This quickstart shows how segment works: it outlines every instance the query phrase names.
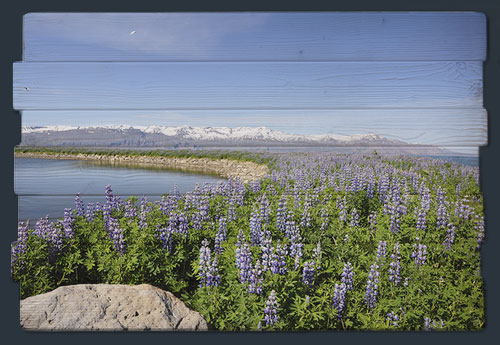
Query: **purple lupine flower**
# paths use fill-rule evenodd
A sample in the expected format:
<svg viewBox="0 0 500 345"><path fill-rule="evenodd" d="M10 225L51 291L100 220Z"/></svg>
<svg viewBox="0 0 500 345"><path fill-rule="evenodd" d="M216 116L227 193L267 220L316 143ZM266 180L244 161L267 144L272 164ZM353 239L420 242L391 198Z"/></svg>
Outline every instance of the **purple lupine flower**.
<svg viewBox="0 0 500 345"><path fill-rule="evenodd" d="M288 253L285 243L282 247L279 240L271 256L271 272L274 274L285 274L287 271L285 257Z"/></svg>
<svg viewBox="0 0 500 345"><path fill-rule="evenodd" d="M343 310L345 305L346 291L347 293L346 285L343 283L339 283L341 284L336 283L334 287L334 293L332 305L336 310L337 314L336 318L341 319L343 316Z"/></svg>
<svg viewBox="0 0 500 345"><path fill-rule="evenodd" d="M75 211L77 216L79 216L83 217L84 215L84 208L83 203L80 197L80 193L77 193L74 201L75 205Z"/></svg>
<svg viewBox="0 0 500 345"><path fill-rule="evenodd" d="M444 203L440 203L438 206L437 212L436 227L439 229L445 227L447 225L449 218L446 207Z"/></svg>
<svg viewBox="0 0 500 345"><path fill-rule="evenodd" d="M375 176L372 171L369 176L366 188L367 197L371 199L374 196L375 186L376 185Z"/></svg>
<svg viewBox="0 0 500 345"><path fill-rule="evenodd" d="M222 254L223 250L222 243L224 240L223 234L219 231L216 235L214 241L214 252L219 255Z"/></svg>
<svg viewBox="0 0 500 345"><path fill-rule="evenodd" d="M212 261L208 271L207 274L207 286L218 286L220 283L220 276L218 272L218 260L217 255L215 255Z"/></svg>
<svg viewBox="0 0 500 345"><path fill-rule="evenodd" d="M202 245L200 249L199 260L199 269L200 287L217 286L220 282L220 276L218 273L218 263L216 255L212 261L211 256L211 252L207 239L202 240Z"/></svg>
<svg viewBox="0 0 500 345"><path fill-rule="evenodd" d="M350 227L358 227L359 225L359 216L357 212L356 208L352 208L350 215L351 216Z"/></svg>
<svg viewBox="0 0 500 345"><path fill-rule="evenodd" d="M262 221L258 213L258 212L255 211L251 213L250 222L250 223L251 245L258 245L261 243L263 235L262 230Z"/></svg>
<svg viewBox="0 0 500 345"><path fill-rule="evenodd" d="M243 243L240 247L237 247L236 252L236 265L238 269L239 267L240 273L240 282L243 284L248 282L253 260L249 245L247 243Z"/></svg>
<svg viewBox="0 0 500 345"><path fill-rule="evenodd" d="M261 188L260 181L256 180L258 181L253 181L250 185L251 189L253 193L257 193L259 192Z"/></svg>
<svg viewBox="0 0 500 345"><path fill-rule="evenodd" d="M398 285L401 280L400 274L401 266L400 260L399 243L394 244L394 250L390 257L392 261L389 264L388 280L396 285Z"/></svg>
<svg viewBox="0 0 500 345"><path fill-rule="evenodd" d="M435 320L431 320L430 318L426 317L424 319L424 330L427 331L431 331L439 328L443 329L445 326L444 322L441 319L440 326L441 327L438 327Z"/></svg>
<svg viewBox="0 0 500 345"><path fill-rule="evenodd" d="M420 208L416 214L416 219L417 217L416 224L416 228L419 230L426 230L426 213L424 209Z"/></svg>
<svg viewBox="0 0 500 345"><path fill-rule="evenodd" d="M224 217L220 217L219 220L219 229L216 235L215 239L214 252L218 254L221 254L223 250L222 245L221 247L222 242L226 240L227 238L227 225L226 218Z"/></svg>
<svg viewBox="0 0 500 345"><path fill-rule="evenodd" d="M147 216L148 216L152 209L150 203L149 205L147 199L144 195L141 199L140 209L139 222L139 228L142 229L148 226L147 220Z"/></svg>
<svg viewBox="0 0 500 345"><path fill-rule="evenodd" d="M174 219L176 226L176 231L177 233L183 235L185 239L186 238L188 234L189 228L189 222L188 218L183 211L179 213L175 213Z"/></svg>
<svg viewBox="0 0 500 345"><path fill-rule="evenodd" d="M437 200L438 204L436 214L436 226L438 229L443 228L445 228L449 222L449 217L446 205L447 205L446 197L444 191L440 188L442 187L438 187L437 194Z"/></svg>
<svg viewBox="0 0 500 345"><path fill-rule="evenodd" d="M354 273L352 265L350 262L348 262L344 264L343 270L341 274L341 283L345 285L346 290L352 290L353 288L353 281Z"/></svg>
<svg viewBox="0 0 500 345"><path fill-rule="evenodd" d="M321 266L322 253L321 248L321 243L322 242L318 241L316 248L313 249L313 258L316 264L316 268L319 269Z"/></svg>
<svg viewBox="0 0 500 345"><path fill-rule="evenodd" d="M178 197L178 195L170 196L164 196L161 198L159 210L163 213L166 217L167 216L176 209L177 205Z"/></svg>
<svg viewBox="0 0 500 345"><path fill-rule="evenodd" d="M343 313L345 306L346 300L346 296L348 291L353 289L353 280L354 274L352 266L350 262L344 264L343 270L341 276L341 284L336 283L334 289L334 294L332 306L336 309L337 313L337 318L340 319L343 317Z"/></svg>
<svg viewBox="0 0 500 345"><path fill-rule="evenodd" d="M304 263L302 281L305 285L312 286L314 281L315 269L315 262L313 261L309 261Z"/></svg>
<svg viewBox="0 0 500 345"><path fill-rule="evenodd" d="M469 201L468 197L466 195L464 198L459 201L455 203L455 215L459 218L465 220L469 220L470 217L473 212L471 207L468 205Z"/></svg>
<svg viewBox="0 0 500 345"><path fill-rule="evenodd" d="M120 208L121 202L120 198L118 196L114 196L110 185L107 185L105 189L105 190L106 203L109 207L110 212L114 210L116 210Z"/></svg>
<svg viewBox="0 0 500 345"><path fill-rule="evenodd" d="M35 226L34 235L45 240L49 243L51 252L51 256L58 252L62 250L63 240L63 235L62 231L55 226L54 223L48 221L48 215L45 219L41 218L37 221Z"/></svg>
<svg viewBox="0 0 500 345"><path fill-rule="evenodd" d="M297 226L294 220L293 219L293 212L290 210L287 215L285 225L285 237L289 238L290 239L297 231Z"/></svg>
<svg viewBox="0 0 500 345"><path fill-rule="evenodd" d="M237 237L237 242L235 243L236 247L240 247L245 241L246 239L242 229L240 229L238 234Z"/></svg>
<svg viewBox="0 0 500 345"><path fill-rule="evenodd" d="M370 271L369 273L366 287L365 298L364 298L366 306L369 308L374 308L376 301L378 293L378 288L379 278L380 274L378 270L379 266L376 262L370 267Z"/></svg>
<svg viewBox="0 0 500 345"><path fill-rule="evenodd" d="M299 226L301 229L305 228L310 227L311 217L310 213L311 203L310 196L307 194L305 197L303 213L300 221Z"/></svg>
<svg viewBox="0 0 500 345"><path fill-rule="evenodd" d="M292 241L290 245L289 250L290 255L295 261L295 265L294 270L298 269L299 263L300 260L303 254L303 245L301 241L302 240L300 234L297 234L292 237Z"/></svg>
<svg viewBox="0 0 500 345"><path fill-rule="evenodd" d="M328 228L329 224L329 218L328 211L326 207L323 207L321 210L321 214L320 214L322 221L320 228L320 231L323 232Z"/></svg>
<svg viewBox="0 0 500 345"><path fill-rule="evenodd" d="M377 222L377 212L375 211L373 211L369 214L368 219L369 227L372 232L374 232L376 228L375 229Z"/></svg>
<svg viewBox="0 0 500 345"><path fill-rule="evenodd" d="M249 277L248 280L248 289L249 293L262 294L263 290L262 283L263 285L263 271L259 260L258 259L255 265L250 271Z"/></svg>
<svg viewBox="0 0 500 345"><path fill-rule="evenodd" d="M278 322L279 319L277 310L279 306L277 300L276 291L272 290L266 302L266 306L264 310L264 316L263 321L265 321L267 326L268 325L272 325Z"/></svg>
<svg viewBox="0 0 500 345"><path fill-rule="evenodd" d="M123 233L123 229L120 226L119 220L113 217L109 217L109 226L108 231L110 238L113 242L114 248L116 252L120 254L120 256L124 254L125 252L125 241Z"/></svg>
<svg viewBox="0 0 500 345"><path fill-rule="evenodd" d="M266 194L263 194L260 201L259 217L262 224L267 224L269 220L269 202L266 196Z"/></svg>
<svg viewBox="0 0 500 345"><path fill-rule="evenodd" d="M210 196L211 195L205 194L203 194L199 203L197 213L199 214L200 220L201 222L208 221L209 219Z"/></svg>
<svg viewBox="0 0 500 345"><path fill-rule="evenodd" d="M24 266L24 262L18 259L26 252L27 246L29 225L29 221L25 222L27 223L21 222L18 223L18 233L17 240L11 244L11 276L13 272L13 268L16 264L22 269Z"/></svg>
<svg viewBox="0 0 500 345"><path fill-rule="evenodd" d="M425 264L427 257L427 246L419 243L415 243L413 246L414 249L411 255L411 258L415 260L414 261L417 267L418 268L423 265ZM416 241L419 242L419 238L416 238Z"/></svg>
<svg viewBox="0 0 500 345"><path fill-rule="evenodd" d="M379 263L381 267L383 267L387 249L387 242L385 241L379 241L378 247L377 248L376 259L377 263Z"/></svg>
<svg viewBox="0 0 500 345"><path fill-rule="evenodd" d="M131 200L127 200L125 204L125 210L124 217L129 219L129 221L130 225L133 221L133 219L137 217L137 210L134 204L133 204Z"/></svg>
<svg viewBox="0 0 500 345"><path fill-rule="evenodd" d="M443 243L443 247L444 246L446 250L450 250L454 242L455 238L455 233L456 229L454 225L451 223L450 222L447 226L446 237Z"/></svg>
<svg viewBox="0 0 500 345"><path fill-rule="evenodd" d="M171 228L169 227L166 228L159 225L156 225L156 235L160 240L162 244L163 249L168 251L170 253L172 249L172 235L173 233Z"/></svg>
<svg viewBox="0 0 500 345"><path fill-rule="evenodd" d="M105 192L106 202L108 203L112 203L113 201L113 193L110 185L109 184L105 186Z"/></svg>
<svg viewBox="0 0 500 345"><path fill-rule="evenodd" d="M85 215L87 222L91 222L95 219L95 215L96 209L93 203L88 203L87 206Z"/></svg>
<svg viewBox="0 0 500 345"><path fill-rule="evenodd" d="M400 213L398 208L399 206L394 203L391 203L389 207L390 221L390 231L394 233L398 233L400 226Z"/></svg>
<svg viewBox="0 0 500 345"><path fill-rule="evenodd" d="M475 219L474 230L476 230L478 235L477 236L476 243L477 241L477 247L475 247L479 250L482 243L483 243L485 234L484 229L484 218L483 216L475 215Z"/></svg>
<svg viewBox="0 0 500 345"><path fill-rule="evenodd" d="M398 327L399 323L398 325L400 319L398 315L391 311L391 312L388 313L386 317L386 321L388 324L390 328L394 328Z"/></svg>
<svg viewBox="0 0 500 345"><path fill-rule="evenodd" d="M268 238L263 240L260 247L261 247L261 253L262 271L265 272L269 270L270 270L271 266L272 250L273 251L271 239Z"/></svg>
<svg viewBox="0 0 500 345"><path fill-rule="evenodd" d="M379 178L378 190L380 201L380 202L384 202L386 200L386 196L389 190L389 177L385 174Z"/></svg>
<svg viewBox="0 0 500 345"><path fill-rule="evenodd" d="M71 213L72 210L69 208L65 208L64 211L64 217L62 223L64 234L66 238L71 238L73 237L75 233L73 227L73 219Z"/></svg>
<svg viewBox="0 0 500 345"><path fill-rule="evenodd" d="M105 203L102 207L102 213L104 222L104 226L107 232L108 230L109 232L109 227L111 215L111 207L109 203Z"/></svg>
<svg viewBox="0 0 500 345"><path fill-rule="evenodd" d="M341 223L343 223L345 222L347 218L347 213L346 198L345 195L341 201L338 200L340 200L338 196L337 200L337 207L339 210L339 219Z"/></svg>
<svg viewBox="0 0 500 345"><path fill-rule="evenodd" d="M286 225L287 211L285 195L283 194L280 199L277 210L276 217L276 227L279 231L284 232L285 230Z"/></svg>

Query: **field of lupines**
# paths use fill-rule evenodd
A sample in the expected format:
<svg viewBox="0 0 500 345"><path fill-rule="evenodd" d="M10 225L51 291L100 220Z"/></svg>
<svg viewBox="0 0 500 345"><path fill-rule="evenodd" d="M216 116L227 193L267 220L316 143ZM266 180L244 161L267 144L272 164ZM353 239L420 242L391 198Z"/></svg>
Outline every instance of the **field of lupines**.
<svg viewBox="0 0 500 345"><path fill-rule="evenodd" d="M331 153L295 153L266 156L272 171L268 177L246 185L234 179L215 185L206 184L185 195L176 193L165 195L158 203L136 198L121 200L107 185L104 204L86 204L77 194L74 207L65 210L64 218L55 222L40 218L32 227L28 222L19 222L17 241L12 244L12 277L21 284L21 298L49 291L59 286L82 283L150 284L174 293L191 308L203 314L212 328L222 330L340 330L379 329L402 330L473 330L484 328L484 297L480 266L480 247L484 237L483 205L479 187L478 168L425 158L403 156L359 155L338 155Z"/></svg>

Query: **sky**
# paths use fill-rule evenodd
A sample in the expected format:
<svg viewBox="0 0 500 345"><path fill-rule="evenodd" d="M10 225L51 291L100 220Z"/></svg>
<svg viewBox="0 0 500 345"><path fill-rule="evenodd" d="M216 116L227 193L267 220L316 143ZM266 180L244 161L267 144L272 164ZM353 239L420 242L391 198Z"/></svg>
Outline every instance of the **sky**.
<svg viewBox="0 0 500 345"><path fill-rule="evenodd" d="M302 62L291 79L296 91L308 78L309 65L332 58L347 62L373 60L382 70L360 69L360 73L337 73L327 81L314 77L311 87L342 93L342 84L347 89L357 87L359 91L340 96L347 105L368 100L370 110L356 112L332 108L331 99L318 97L314 107L323 111L294 110L294 94L265 99L267 109L260 109L251 96L239 98L238 91L228 86L235 77L250 87L262 84L262 77L251 68L237 75L213 72L213 78L217 78L216 86L206 90L208 96L188 99L189 94L180 92L173 104L190 104L195 110L172 109L150 110L146 108L156 108L147 97L133 97L164 87L177 96L176 83L190 85L204 92L198 69L189 67L166 72L129 68L125 77L106 79L106 68L99 78L90 71L77 74L56 73L52 64L41 65L40 69L54 73L19 73L18 78L33 86L30 94L36 95L36 84L53 84L52 104L78 104L78 88L111 89L126 93L129 102L99 93L87 95L91 102L95 100L95 110L22 111L22 126L68 125L83 126L114 125L217 126L263 126L291 133L310 134L345 134L376 133L387 137L415 143L440 142L443 135L436 118L443 111L427 109L414 116L400 109L412 106L413 95L405 98L406 64L416 64L411 60L432 60L434 55L442 60L455 55L466 62L450 65L454 71L443 70L437 62L436 73L427 72L412 78L419 104L439 105L461 102L473 104L482 99L482 71L469 61L481 59L485 45L485 36L480 14L440 13L400 13L328 14L324 13L298 14L269 13L225 14L45 14L25 15L24 30L24 60L31 61L188 61L243 61ZM453 127L448 136L456 137L450 142L458 143L476 121L484 118L483 110L467 111L455 109L462 125ZM238 100L237 109L203 109L211 100L210 95L227 95ZM265 86L272 90L287 84L270 68ZM389 90L387 97L369 99L366 83L378 90ZM449 86L442 79L449 73L455 73L457 88L450 87L450 92L443 92ZM98 111L100 100L108 108L125 109L129 103L135 111ZM380 61L394 60L404 68L381 67ZM373 82L369 78L372 73L387 73ZM464 84L479 86L467 94ZM140 82L148 78L154 81L153 86ZM168 104L159 100L158 108ZM470 136L478 136L476 129ZM272 110L274 103L279 110Z"/></svg>

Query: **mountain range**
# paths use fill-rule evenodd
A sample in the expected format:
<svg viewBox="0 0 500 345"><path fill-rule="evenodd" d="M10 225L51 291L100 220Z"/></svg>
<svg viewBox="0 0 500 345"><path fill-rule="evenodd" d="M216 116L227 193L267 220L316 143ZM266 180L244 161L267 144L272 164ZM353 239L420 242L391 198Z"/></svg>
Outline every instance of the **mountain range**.
<svg viewBox="0 0 500 345"><path fill-rule="evenodd" d="M403 154L435 155L448 154L452 152L440 148L426 145L411 144L400 140L389 139L376 134L361 134L349 135L327 134L294 134L270 129L266 127L239 127L233 128L225 127L159 126L121 126L30 126L22 127L22 138L20 146L33 146L96 147L103 148L107 147L124 148L208 148L212 147L229 148L278 148L308 147L312 148L331 147L347 152L371 152L375 146L379 152L397 152Z"/></svg>
<svg viewBox="0 0 500 345"><path fill-rule="evenodd" d="M390 139L374 134L339 135L335 134L295 134L274 130L264 127L203 127L181 126L176 127L158 126L120 126L85 127L75 126L22 127L22 146L100 146L154 147L231 146L366 146L409 146L412 145L402 141Z"/></svg>

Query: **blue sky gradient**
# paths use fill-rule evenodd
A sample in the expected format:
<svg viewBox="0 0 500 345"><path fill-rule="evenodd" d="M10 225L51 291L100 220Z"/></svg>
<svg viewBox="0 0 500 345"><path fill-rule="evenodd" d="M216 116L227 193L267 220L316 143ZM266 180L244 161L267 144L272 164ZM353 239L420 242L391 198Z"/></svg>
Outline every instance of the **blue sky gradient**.
<svg viewBox="0 0 500 345"><path fill-rule="evenodd" d="M410 61L412 54L422 60L430 42L440 40L452 45L461 45L460 36L468 36L479 48L484 42L483 28L469 20L478 16L443 13L398 13L389 14L365 13L364 25L356 25L356 14L346 17L337 17L330 14L294 14L252 13L236 16L216 14L111 14L30 14L26 16L24 33L25 59L35 59L37 49L45 49L39 56L54 61L63 61L72 55L88 56L119 59L121 55L130 61L161 61L165 59L184 61L193 56L202 61L237 59L231 52L237 52L240 60L259 60L262 49L270 52L271 60L280 61L291 57L297 61L322 61L329 55L328 48L346 52L347 61L353 61L353 52L360 52L360 56L372 55L374 60L383 61L387 58L381 30L373 30L386 20L389 30L400 28L401 35L394 35L389 45L404 45L411 48L391 51L390 59L394 61ZM337 110L320 112L294 111L278 111L253 113L249 111L127 111L23 111L22 126L68 125L81 126L115 125L214 126L263 126L291 133L310 134L346 134L373 133L376 127L385 127L380 135L415 143L437 140L435 127L425 131L425 123L431 123L440 112L425 111L420 117L402 120L400 127L392 118L391 123L380 126L380 121L387 118L385 109L374 109L369 112L359 113L354 121L350 113ZM112 88L108 79L84 73L60 83L69 90L80 85L88 87L104 84ZM461 80L482 81L481 72L473 68L465 68L459 71ZM427 76L420 81L421 85L431 88L440 84L439 74ZM174 77L197 82L196 68ZM117 89L126 89L132 94L138 85L115 80ZM350 38L353 32L373 42L373 46L361 46L360 42ZM410 104L394 102L393 104L379 104L380 108L405 108ZM259 82L251 72L242 78L248 86ZM148 77L131 68L128 80ZM303 49L299 51L292 51L287 41L299 42ZM441 21L448 26L437 32L432 23ZM247 103L241 104L239 108L256 108L250 98ZM235 91L221 87L217 93L230 95ZM225 78L231 79L230 75L213 75L224 84ZM357 84L356 75L349 75L348 84ZM311 41L312 36L328 43L319 45ZM463 131L457 130L453 135L463 135ZM411 120L419 130L412 130ZM283 46L276 45L275 42L284 42ZM203 104L194 104L198 108L203 108ZM457 117L463 113L457 108ZM417 28L420 18L423 25ZM403 73L399 76L404 79L407 74ZM351 94L353 100L360 96ZM398 78L392 71L391 78ZM127 105L117 104L118 109ZM322 108L322 104L316 104L316 108ZM457 97L450 93L450 99Z"/></svg>

